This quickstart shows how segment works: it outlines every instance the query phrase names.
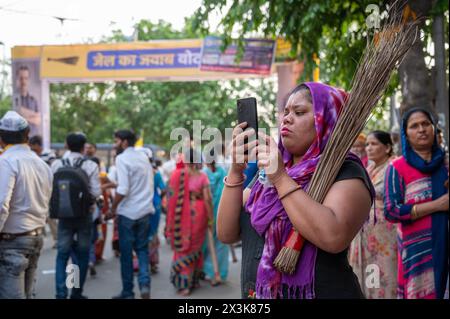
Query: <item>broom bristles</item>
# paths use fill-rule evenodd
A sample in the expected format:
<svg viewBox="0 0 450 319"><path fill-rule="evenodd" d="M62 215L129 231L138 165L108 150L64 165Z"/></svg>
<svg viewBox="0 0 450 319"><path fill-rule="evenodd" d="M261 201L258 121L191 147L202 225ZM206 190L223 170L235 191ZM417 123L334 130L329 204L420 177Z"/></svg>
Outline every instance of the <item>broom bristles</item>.
<svg viewBox="0 0 450 319"><path fill-rule="evenodd" d="M372 41L368 44L352 81L350 94L342 110L336 125L325 148L311 181L308 191L309 195L317 201L322 203L327 193L335 179L352 145L366 124L373 110L382 96L396 67L403 59L417 38L417 29L418 21L410 24L401 24L402 14L398 11L392 13L390 20L384 25L376 42Z"/></svg>
<svg viewBox="0 0 450 319"><path fill-rule="evenodd" d="M273 263L276 268L280 271L291 275L295 272L296 268L297 261L299 257L300 253L300 251L284 246L280 251Z"/></svg>
<svg viewBox="0 0 450 319"><path fill-rule="evenodd" d="M381 32L385 35L379 37L377 43L371 42L367 47L352 81L352 88L348 98L342 110L335 128L327 144L313 176L309 188L311 197L319 202L322 202L335 179L351 147L361 131L363 130L370 115L386 89L393 71L406 54L415 41L417 33L417 22L409 25L398 25L402 15L397 12L389 23L387 23Z"/></svg>
<svg viewBox="0 0 450 319"><path fill-rule="evenodd" d="M342 109L337 122L310 182L307 192L317 202L322 203L333 183L352 145L366 124L372 112L386 89L393 71L401 62L417 39L419 19L410 24L402 23L402 11L394 6L389 11L390 18L383 26L376 40L372 39L368 43L352 80L350 94ZM289 247L283 247L273 263L279 271L286 273L294 273L300 252L294 254Z"/></svg>

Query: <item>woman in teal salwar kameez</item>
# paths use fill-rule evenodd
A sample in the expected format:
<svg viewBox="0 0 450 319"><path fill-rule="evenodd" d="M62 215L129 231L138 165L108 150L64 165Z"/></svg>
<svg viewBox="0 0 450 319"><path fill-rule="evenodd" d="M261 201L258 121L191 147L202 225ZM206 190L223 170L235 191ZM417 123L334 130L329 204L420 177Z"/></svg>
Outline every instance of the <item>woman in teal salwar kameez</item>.
<svg viewBox="0 0 450 319"><path fill-rule="evenodd" d="M227 173L223 168L213 162L205 167L204 170L208 177L212 196L214 220L213 234L216 253L218 262L220 277L222 281L225 281L228 275L229 251L228 245L224 244L217 239L215 220L216 222L218 208L223 188L224 187L223 180ZM208 247L206 237L204 247L205 254L204 267L205 279L210 280L213 285L216 284L215 280L213 262Z"/></svg>

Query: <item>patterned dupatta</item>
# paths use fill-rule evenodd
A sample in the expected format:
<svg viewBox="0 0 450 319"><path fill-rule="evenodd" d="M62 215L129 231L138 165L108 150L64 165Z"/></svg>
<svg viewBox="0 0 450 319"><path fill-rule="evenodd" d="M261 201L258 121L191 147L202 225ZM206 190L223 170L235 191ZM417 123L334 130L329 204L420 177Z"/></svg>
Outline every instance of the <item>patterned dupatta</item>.
<svg viewBox="0 0 450 319"><path fill-rule="evenodd" d="M190 248L191 226L190 206L189 179L188 169L185 165L183 168L177 168L173 173L169 182L169 199L165 235L171 245L172 249L178 252L188 252Z"/></svg>

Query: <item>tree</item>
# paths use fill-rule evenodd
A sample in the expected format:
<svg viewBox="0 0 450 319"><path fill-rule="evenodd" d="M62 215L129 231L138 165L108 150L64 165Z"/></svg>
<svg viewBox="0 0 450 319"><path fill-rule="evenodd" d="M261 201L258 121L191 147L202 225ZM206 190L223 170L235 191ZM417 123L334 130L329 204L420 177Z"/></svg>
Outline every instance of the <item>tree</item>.
<svg viewBox="0 0 450 319"><path fill-rule="evenodd" d="M82 131L88 136L89 140L97 142L111 142L112 136L112 131L105 135L105 121L109 115L109 109L107 103L108 90L109 84L98 83L100 84L52 84L50 88L51 122L51 136L52 142L63 142L67 134L74 131Z"/></svg>
<svg viewBox="0 0 450 319"><path fill-rule="evenodd" d="M11 110L12 100L11 96L5 96L1 99L0 100L0 117L4 115L7 111Z"/></svg>
<svg viewBox="0 0 450 319"><path fill-rule="evenodd" d="M8 73L5 69L10 68L11 64L9 60L6 60L5 56L3 54L3 56L0 60L0 116L1 116L9 110L11 109L12 99L10 95L10 90L6 89L9 84L9 83L7 79ZM5 45L4 44L4 43L0 41L0 47Z"/></svg>
<svg viewBox="0 0 450 319"><path fill-rule="evenodd" d="M304 75L301 80L309 80L312 75L312 70L315 66L314 55L320 56L321 77L325 82L348 89L358 62L363 52L369 30L366 25L369 14L373 12L368 5L377 3L380 16L383 10L390 1L378 1L368 0L352 1L348 0L342 1L325 0L321 1L307 0L282 0L278 1L256 0L204 0L196 12L194 26L198 28L205 34L212 31L208 22L210 17L220 11L222 18L220 24L224 32L224 39L229 42L234 32L238 34L239 38L259 36L274 38L280 36L292 43L293 55L306 62ZM403 96L403 110L416 105L431 105L433 100L431 87L430 68L425 59L434 59L424 49L429 44L431 35L430 20L437 15L448 14L448 1L440 0L433 2L426 0L408 0L403 3L407 3L418 17L430 17L422 22L421 29L426 36L414 46L398 72L400 76ZM388 94L398 87L399 77L395 76L391 84ZM448 30L448 17L445 21L445 29ZM446 34L447 51L448 53L448 34Z"/></svg>

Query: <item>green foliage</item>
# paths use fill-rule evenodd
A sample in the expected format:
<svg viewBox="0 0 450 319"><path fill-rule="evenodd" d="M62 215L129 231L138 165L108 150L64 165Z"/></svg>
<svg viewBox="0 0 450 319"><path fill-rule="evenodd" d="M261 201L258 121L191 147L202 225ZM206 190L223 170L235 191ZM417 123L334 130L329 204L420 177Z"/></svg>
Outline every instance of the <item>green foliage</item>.
<svg viewBox="0 0 450 319"><path fill-rule="evenodd" d="M6 59L3 55L3 58L0 57L0 116L1 116L6 112L12 108L12 98L10 95L10 90L7 89L7 86L9 86L8 75L7 69L10 69L11 65L10 59ZM0 40L0 45L1 47L2 43Z"/></svg>
<svg viewBox="0 0 450 319"><path fill-rule="evenodd" d="M205 34L215 30L209 30L208 19L216 10L221 12L222 17L221 24L224 30L224 37L226 41L231 41L232 32L238 32L240 38L258 35L264 37L274 38L280 36L285 38L292 43L293 52L300 45L299 58L305 61L305 71L301 80L310 80L312 76L312 71L316 65L313 59L313 54L318 54L321 59L320 67L322 79L326 82L348 89L354 72L366 42L367 29L366 24L366 18L368 14L365 10L368 4L377 4L382 8L382 1L365 0L359 1L341 1L325 0L321 1L307 0L283 0L277 1L255 0L233 0L230 8L226 7L228 0L203 0L203 4L197 11L193 22L195 27Z"/></svg>
<svg viewBox="0 0 450 319"><path fill-rule="evenodd" d="M263 119L262 127L268 127L275 123L275 95L271 81L264 80L262 93L256 89L262 83L252 84L247 81L213 82L180 82L162 83L158 82L138 83L82 84L56 84L51 86L52 124L52 141L62 141L69 131L84 131L90 140L100 143L106 143L111 142L113 131L120 128L132 128L139 132L143 130L146 143L153 143L167 147L171 146L170 133L174 128L183 127L192 132L192 120L201 120L204 127L215 127L224 132L225 128L230 127L236 119L235 108L235 100L241 96L238 92L249 91L259 97L261 109L268 113L268 118Z"/></svg>
<svg viewBox="0 0 450 319"><path fill-rule="evenodd" d="M144 143L152 143L168 148L177 141L170 141L170 133L174 128L184 127L192 131L192 120L201 120L204 127L216 127L224 133L224 129L231 126L236 119L235 107L237 98L251 95L257 97L260 108L265 115L261 127L269 127L275 123L275 101L276 97L271 79L265 80L188 82L125 82L93 84L52 84L51 89L51 130L52 142L62 142L69 131L84 131L90 140L99 143L111 143L114 130L122 128L132 128L137 132L144 131ZM186 26L183 31L174 31L171 25L163 21L155 23L143 20L136 24L138 40L199 38L191 26L191 19L186 19ZM123 42L128 38L118 29L110 38L104 37L104 42Z"/></svg>
<svg viewBox="0 0 450 319"><path fill-rule="evenodd" d="M106 84L52 84L50 88L51 122L51 134L52 142L63 142L67 133L75 131L83 131L92 141L105 142L110 142L112 138L112 132L109 132L109 139L106 138L104 131L104 118L108 111L108 107L105 102L106 98Z"/></svg>
<svg viewBox="0 0 450 319"><path fill-rule="evenodd" d="M214 32L209 24L209 19L217 14L221 15L220 26L224 40L228 43L237 35L238 39L257 36L269 38L283 37L292 43L293 53L299 54L299 59L305 60L305 71L301 80L310 80L315 66L313 55L318 54L321 60L320 65L321 79L325 82L348 89L353 75L366 43L367 36L373 34L373 29L368 28L366 20L370 14L375 13L367 5L377 5L379 9L379 14L383 17L388 4L395 1L381 0L343 0L339 1L329 0L279 0L275 1L259 0L203 0L202 5L197 9L192 22L193 27L204 35ZM431 18L438 14L445 14L445 29L448 31L448 16L449 4L448 0L436 0L430 13ZM428 27L424 27L425 35L425 42L431 35L431 23ZM448 44L448 32L445 33L446 39ZM300 52L296 51L300 46Z"/></svg>
<svg viewBox="0 0 450 319"><path fill-rule="evenodd" d="M366 9L369 4L375 4L380 8L379 13L382 17L388 1L374 0L362 0L358 1L346 0L339 1L329 0L279 0L275 1L259 0L203 0L202 5L197 9L193 25L205 35L214 32L208 23L209 18L219 13L222 17L220 24L224 40L228 42L237 35L239 40L249 37L262 37L271 38L282 37L291 42L294 56L298 56L299 60L305 61L305 69L299 81L308 81L312 79L313 69L317 66L313 58L317 54L320 59L320 77L322 81L348 90L367 41L368 36L372 35L373 30L368 29L366 21L367 17L374 12ZM379 106L374 112L372 121L382 123L388 109L387 98L395 91L399 89L399 77L395 73ZM448 12L449 4L447 0L438 0L431 11L431 16L444 13L446 43L448 43ZM425 41L431 41L431 24L423 29L425 33ZM448 45L446 62L448 71ZM301 52L296 52L299 47Z"/></svg>
<svg viewBox="0 0 450 319"><path fill-rule="evenodd" d="M5 96L1 99L0 100L0 117L4 115L7 111L11 110L12 103L11 96Z"/></svg>

